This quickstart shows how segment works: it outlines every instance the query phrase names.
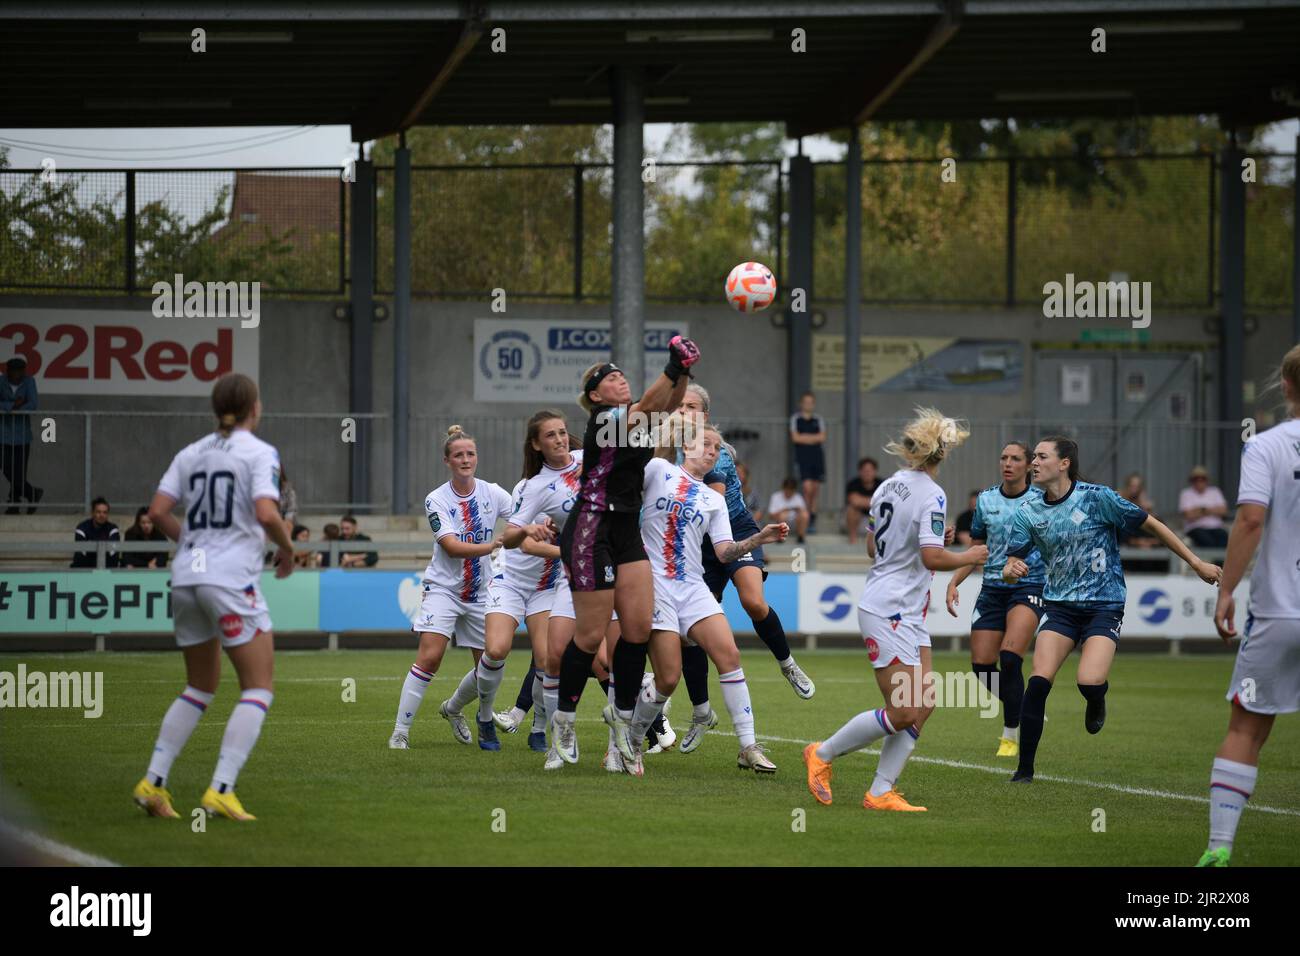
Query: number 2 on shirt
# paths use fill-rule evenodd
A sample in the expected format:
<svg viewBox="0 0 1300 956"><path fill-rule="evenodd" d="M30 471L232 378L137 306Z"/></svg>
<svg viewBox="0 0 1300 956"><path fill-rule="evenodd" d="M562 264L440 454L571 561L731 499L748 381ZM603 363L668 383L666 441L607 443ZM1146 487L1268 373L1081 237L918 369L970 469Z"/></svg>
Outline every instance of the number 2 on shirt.
<svg viewBox="0 0 1300 956"><path fill-rule="evenodd" d="M882 502L880 509L882 520L881 526L875 531L875 538L878 552L881 559L885 558L886 552L883 536L888 529L892 520L893 510L892 502Z"/></svg>

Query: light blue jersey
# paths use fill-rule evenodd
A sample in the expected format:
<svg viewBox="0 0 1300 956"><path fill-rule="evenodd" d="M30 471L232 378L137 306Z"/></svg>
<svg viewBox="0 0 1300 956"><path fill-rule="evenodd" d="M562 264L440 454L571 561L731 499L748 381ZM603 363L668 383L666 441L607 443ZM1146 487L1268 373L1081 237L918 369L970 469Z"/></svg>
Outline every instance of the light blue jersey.
<svg viewBox="0 0 1300 956"><path fill-rule="evenodd" d="M724 484L724 496L727 506L729 519L733 521L742 517L751 518L751 514L745 503L741 483L734 460L729 450L729 446L724 442L720 448L718 458L713 468L703 479L706 485L720 483ZM684 458L683 453L679 451L677 457L677 464L681 466Z"/></svg>
<svg viewBox="0 0 1300 956"><path fill-rule="evenodd" d="M1008 588L1026 585L1044 585L1045 569L1039 550L1033 549L1026 560L1029 571L1015 586L1003 580L1001 574L1007 555L1007 547L1015 514L1026 502L1043 499L1042 490L1031 484L1027 485L1026 490L1014 497L1006 496L1000 483L981 492L978 497L970 532L972 539L985 542L990 553L984 567L983 586Z"/></svg>
<svg viewBox="0 0 1300 956"><path fill-rule="evenodd" d="M1045 601L1123 606L1127 594L1117 542L1117 533L1130 535L1146 521L1148 514L1108 487L1079 481L1060 499L1049 503L1042 495L1026 502L1014 512L1005 552L1008 557L1026 558L1037 548L1045 565L1046 581L1043 597Z"/></svg>

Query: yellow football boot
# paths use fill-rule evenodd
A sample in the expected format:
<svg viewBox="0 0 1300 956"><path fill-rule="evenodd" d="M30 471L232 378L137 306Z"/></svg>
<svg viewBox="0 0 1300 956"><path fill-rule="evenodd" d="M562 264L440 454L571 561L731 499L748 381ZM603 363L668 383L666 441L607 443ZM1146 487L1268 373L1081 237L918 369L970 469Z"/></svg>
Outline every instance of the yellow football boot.
<svg viewBox="0 0 1300 956"><path fill-rule="evenodd" d="M233 790L222 794L210 786L202 797L201 806L210 816L222 816L232 820L241 821L252 821L257 818L245 810L238 799Z"/></svg>
<svg viewBox="0 0 1300 956"><path fill-rule="evenodd" d="M150 816L166 818L179 818L179 814L173 807L170 793L164 788L152 785L146 776L135 787L133 793L134 802Z"/></svg>
<svg viewBox="0 0 1300 956"><path fill-rule="evenodd" d="M1017 757L1019 753L1019 749L1018 742L1005 737L1001 737L996 755L998 757Z"/></svg>

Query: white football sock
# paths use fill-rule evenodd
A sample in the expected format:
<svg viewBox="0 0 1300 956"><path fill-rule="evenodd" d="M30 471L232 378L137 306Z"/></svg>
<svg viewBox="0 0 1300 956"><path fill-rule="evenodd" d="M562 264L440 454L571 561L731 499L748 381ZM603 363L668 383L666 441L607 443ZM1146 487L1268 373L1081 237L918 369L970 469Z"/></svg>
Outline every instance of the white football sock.
<svg viewBox="0 0 1300 956"><path fill-rule="evenodd" d="M1210 836L1208 848L1212 850L1222 847L1232 848L1236 829L1245 806L1256 785L1258 771L1257 767L1222 758L1216 757L1213 763L1210 797Z"/></svg>
<svg viewBox="0 0 1300 956"><path fill-rule="evenodd" d="M560 679L558 674L553 675L548 673L542 677L542 699L544 703L547 722L558 712L558 692Z"/></svg>
<svg viewBox="0 0 1300 956"><path fill-rule="evenodd" d="M915 746L919 733L913 728L909 728L886 738L882 746L876 774L870 789L871 796L880 797L892 790Z"/></svg>
<svg viewBox="0 0 1300 956"><path fill-rule="evenodd" d="M413 664L405 678L400 697L395 727L396 731L409 732L429 684L435 675Z"/></svg>
<svg viewBox="0 0 1300 956"><path fill-rule="evenodd" d="M516 724L521 723L527 712L516 705L513 705L508 712L509 716ZM537 678L535 677L532 683L535 685L537 682Z"/></svg>
<svg viewBox="0 0 1300 956"><path fill-rule="evenodd" d="M612 672L607 680L608 686L607 696L608 704L617 711L615 700L615 687ZM608 732L608 749L613 751L617 749L613 727L609 727Z"/></svg>
<svg viewBox="0 0 1300 956"><path fill-rule="evenodd" d="M1004 726L1003 734L1002 736L1007 739L1015 742L1019 742L1019 727L1012 728Z"/></svg>
<svg viewBox="0 0 1300 956"><path fill-rule="evenodd" d="M211 787L221 792L233 790L240 771L256 743L273 698L272 692L266 689L252 688L241 692L239 700L227 722Z"/></svg>
<svg viewBox="0 0 1300 956"><path fill-rule="evenodd" d="M532 733L544 732L549 711L545 697L543 672L539 670L535 673L532 684L533 700L533 712ZM520 713L518 720L522 720L524 714Z"/></svg>
<svg viewBox="0 0 1300 956"><path fill-rule="evenodd" d="M742 749L755 743L754 720L749 692L742 668L738 669L718 676L725 702Z"/></svg>
<svg viewBox="0 0 1300 956"><path fill-rule="evenodd" d="M792 655L782 660L778 661L779 666L782 671L787 670L794 666L795 661Z"/></svg>
<svg viewBox="0 0 1300 956"><path fill-rule="evenodd" d="M183 748L214 697L212 693L203 692L187 685L165 714L150 761L147 772L155 786L165 786L172 764Z"/></svg>
<svg viewBox="0 0 1300 956"><path fill-rule="evenodd" d="M629 737L635 742L643 740L650 725L660 715L669 696L660 693L652 681L643 685L641 692L638 696L630 725Z"/></svg>
<svg viewBox="0 0 1300 956"><path fill-rule="evenodd" d="M490 722L493 718L493 707L496 695L504 676L504 659L498 660L484 653L480 658L476 668L476 689L478 697L478 722Z"/></svg>
<svg viewBox="0 0 1300 956"><path fill-rule="evenodd" d="M701 721L706 718L711 710L711 705L709 700L697 705L693 705L692 716L697 720Z"/></svg>
<svg viewBox="0 0 1300 956"><path fill-rule="evenodd" d="M461 713L468 704L476 698L478 693L477 675L477 667L472 667L462 678L456 690L448 701L448 710L453 713Z"/></svg>
<svg viewBox="0 0 1300 956"><path fill-rule="evenodd" d="M819 759L830 761L840 756L863 748L883 737L894 734L895 730L889 722L884 708L871 711L862 712L851 719L816 749L816 753Z"/></svg>

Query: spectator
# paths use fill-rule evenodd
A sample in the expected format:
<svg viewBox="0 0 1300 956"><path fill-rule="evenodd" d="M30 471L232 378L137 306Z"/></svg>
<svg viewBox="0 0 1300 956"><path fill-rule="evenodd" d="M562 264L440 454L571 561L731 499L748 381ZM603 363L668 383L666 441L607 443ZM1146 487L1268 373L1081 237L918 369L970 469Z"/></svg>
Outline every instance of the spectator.
<svg viewBox="0 0 1300 956"><path fill-rule="evenodd" d="M805 499L798 492L798 482L791 477L783 481L782 490L772 495L769 504L767 519L771 523L784 522L795 528L798 542L804 543L809 521L809 514Z"/></svg>
<svg viewBox="0 0 1300 956"><path fill-rule="evenodd" d="M1154 504L1145 489L1145 482L1140 473L1132 473L1126 478L1124 487L1121 492L1121 496L1141 508L1149 514L1155 515ZM1140 530L1129 536L1120 538L1120 545L1142 548L1150 548L1158 544L1158 540L1151 534Z"/></svg>
<svg viewBox="0 0 1300 956"><path fill-rule="evenodd" d="M134 523L129 527L123 536L124 541L157 541L164 542L162 550L154 552L131 551L123 553L121 557L121 567L158 569L167 567L168 555L165 542L168 540L163 532L155 526L149 515L147 507L141 507L137 511Z"/></svg>
<svg viewBox="0 0 1300 956"><path fill-rule="evenodd" d="M736 462L737 474L741 482L741 488L744 504L757 524L762 512L757 494L750 485L750 478L748 466L744 463Z"/></svg>
<svg viewBox="0 0 1300 956"><path fill-rule="evenodd" d="M297 567L306 568L314 568L319 566L321 557L319 553L309 548L294 550L294 562ZM302 525L293 525L290 537L297 544L308 544L310 540L310 529Z"/></svg>
<svg viewBox="0 0 1300 956"><path fill-rule="evenodd" d="M1202 466L1197 465L1189 474L1190 486L1181 490L1179 498L1179 510L1183 519L1185 531L1193 544L1200 547L1215 548L1227 547L1228 533L1223 521L1228 509L1226 499L1219 488L1210 484L1208 471Z"/></svg>
<svg viewBox="0 0 1300 956"><path fill-rule="evenodd" d="M120 540L119 528L108 520L110 509L108 501L102 497L97 497L92 503L92 516L81 523L75 529L74 538L77 543L100 541L116 542ZM75 568L96 568L96 552L91 550L75 552L71 566ZM114 568L119 566L119 556L114 546L106 556L106 567Z"/></svg>
<svg viewBox="0 0 1300 956"><path fill-rule="evenodd" d="M340 567L344 568L359 567L372 567L378 562L378 554L372 551L366 552L346 552L340 551ZM339 538L343 541L367 541L371 540L368 536L358 532L356 519L350 515L346 515L341 519L340 524Z"/></svg>
<svg viewBox="0 0 1300 956"><path fill-rule="evenodd" d="M292 538L293 530L297 525L298 506L296 488L287 478L283 463L281 463L279 479L280 483L279 488L280 492L279 509L280 515L288 523L287 527Z"/></svg>
<svg viewBox="0 0 1300 956"><path fill-rule="evenodd" d="M23 500L31 502L28 515L36 510L35 505L43 498L44 490L33 486L27 480L32 438L31 417L28 413L38 409L38 398L35 380L26 376L27 361L21 357L14 357L7 361L6 375L0 382L0 470L11 485L7 500L10 504L5 513L9 515L19 514L18 501Z"/></svg>
<svg viewBox="0 0 1300 956"><path fill-rule="evenodd" d="M324 525L323 532L323 536L326 543L333 541L338 540L340 536L340 530L339 525L332 523ZM320 557L319 566L323 568L329 568L331 565L331 558L329 550L319 552Z"/></svg>
<svg viewBox="0 0 1300 956"><path fill-rule="evenodd" d="M820 485L825 481L825 463L823 445L826 439L825 423L821 416L815 414L815 395L811 392L806 392L799 399L799 411L790 419L790 436L795 448L795 458L809 517L808 531L816 533L816 516Z"/></svg>
<svg viewBox="0 0 1300 956"><path fill-rule="evenodd" d="M968 509L958 516L955 523L955 542L967 548L972 544L971 531L979 494L979 489L969 492Z"/></svg>
<svg viewBox="0 0 1300 956"><path fill-rule="evenodd" d="M856 544L865 524L873 496L880 483L877 477L878 463L873 458L865 457L858 462L858 473L846 486L845 522L850 544Z"/></svg>

